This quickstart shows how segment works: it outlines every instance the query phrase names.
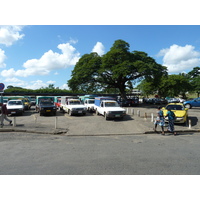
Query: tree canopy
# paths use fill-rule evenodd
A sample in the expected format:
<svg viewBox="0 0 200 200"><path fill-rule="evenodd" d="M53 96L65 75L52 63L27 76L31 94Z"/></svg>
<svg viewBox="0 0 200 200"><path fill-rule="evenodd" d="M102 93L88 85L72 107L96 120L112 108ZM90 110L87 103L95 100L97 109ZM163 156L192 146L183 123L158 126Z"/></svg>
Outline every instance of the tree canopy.
<svg viewBox="0 0 200 200"><path fill-rule="evenodd" d="M163 75L167 75L167 68L159 64L157 64L155 60L147 55L147 53L140 51L136 51L130 52L130 47L128 43L122 40L116 40L113 45L107 53L101 57L96 53L92 53L83 55L77 63L74 68L72 72L71 78L68 82L68 86L74 91L80 90L86 92L96 92L104 88L115 88L119 90L122 97L126 99L126 87L128 83L130 86L130 81L140 81L144 79L151 81L153 85L158 84L159 80Z"/></svg>

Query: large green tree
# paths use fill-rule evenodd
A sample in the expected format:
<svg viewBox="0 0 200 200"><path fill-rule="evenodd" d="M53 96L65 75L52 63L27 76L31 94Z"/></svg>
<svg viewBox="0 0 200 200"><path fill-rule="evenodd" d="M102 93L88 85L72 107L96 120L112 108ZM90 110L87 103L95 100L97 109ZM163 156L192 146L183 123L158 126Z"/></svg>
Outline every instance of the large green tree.
<svg viewBox="0 0 200 200"><path fill-rule="evenodd" d="M172 97L176 96L181 95L185 98L186 97L185 93L191 90L191 85L189 80L187 74L182 74L176 75L178 74L171 74L173 75L163 76L162 78L157 86L154 85L151 81L143 80L138 87L138 88L142 90L144 94L148 95L147 96L151 94L157 94L162 97L166 97L168 96Z"/></svg>
<svg viewBox="0 0 200 200"><path fill-rule="evenodd" d="M192 85L193 91L195 91L198 95L199 98L200 90L200 67L194 67L196 68L192 68L194 69L188 73L191 85Z"/></svg>
<svg viewBox="0 0 200 200"><path fill-rule="evenodd" d="M126 88L127 84L134 80L141 81L139 80L145 79L150 81L154 84L158 84L160 79L164 75L162 74L167 74L167 70L164 66L157 64L155 60L147 55L145 52L138 51L130 52L130 47L128 43L122 40L117 40L106 54L101 57L95 53L87 54L83 55L76 65L72 73L72 78L68 82L69 87L74 91L78 90L82 90L86 92L90 92L102 88L115 88L119 90L122 97L126 99Z"/></svg>

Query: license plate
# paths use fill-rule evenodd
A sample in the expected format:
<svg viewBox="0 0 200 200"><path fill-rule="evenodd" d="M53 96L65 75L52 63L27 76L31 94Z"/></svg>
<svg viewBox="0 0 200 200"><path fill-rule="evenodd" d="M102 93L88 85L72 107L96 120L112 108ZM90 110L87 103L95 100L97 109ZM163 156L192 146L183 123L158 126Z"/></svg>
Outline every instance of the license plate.
<svg viewBox="0 0 200 200"><path fill-rule="evenodd" d="M115 115L115 117L120 117L120 115Z"/></svg>
<svg viewBox="0 0 200 200"><path fill-rule="evenodd" d="M51 110L46 110L46 112L51 112Z"/></svg>
<svg viewBox="0 0 200 200"><path fill-rule="evenodd" d="M78 111L78 113L82 113L82 111Z"/></svg>
<svg viewBox="0 0 200 200"><path fill-rule="evenodd" d="M12 110L11 114L15 114L17 112L13 111Z"/></svg>

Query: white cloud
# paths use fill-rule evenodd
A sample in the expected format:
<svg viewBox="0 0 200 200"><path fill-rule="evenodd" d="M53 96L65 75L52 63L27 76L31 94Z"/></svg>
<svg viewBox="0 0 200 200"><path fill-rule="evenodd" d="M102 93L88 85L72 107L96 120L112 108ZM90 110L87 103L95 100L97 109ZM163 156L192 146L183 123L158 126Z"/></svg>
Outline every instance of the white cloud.
<svg viewBox="0 0 200 200"><path fill-rule="evenodd" d="M5 53L1 48L0 50L0 68L5 68L6 67L6 63L5 65L4 61L6 58Z"/></svg>
<svg viewBox="0 0 200 200"><path fill-rule="evenodd" d="M68 84L64 84L58 88L62 89L66 89L69 90Z"/></svg>
<svg viewBox="0 0 200 200"><path fill-rule="evenodd" d="M13 69L15 68L12 68L8 70L3 70L1 73L2 76L5 77L14 77L16 74L15 70Z"/></svg>
<svg viewBox="0 0 200 200"><path fill-rule="evenodd" d="M48 84L43 82L42 80L38 80L34 81L31 81L31 83L29 86L28 83L25 87L25 88L30 89L39 89L43 87L46 88L44 87L48 87Z"/></svg>
<svg viewBox="0 0 200 200"><path fill-rule="evenodd" d="M20 87L24 87L25 85L25 81L18 79L14 77L15 78L7 78L3 81L5 82L7 86L10 85L15 86L16 88L16 86Z"/></svg>
<svg viewBox="0 0 200 200"><path fill-rule="evenodd" d="M26 61L23 65L24 69L18 70L16 71L12 68L8 70L3 70L1 73L2 76L7 77L5 76L11 77L13 76L26 77L34 75L47 75L53 70L62 69L75 65L77 61L78 61L80 57L80 53L76 51L76 49L69 43L63 43L65 44L60 44L56 47L61 50L61 54L54 52L50 50L42 55L40 59L33 59Z"/></svg>
<svg viewBox="0 0 200 200"><path fill-rule="evenodd" d="M92 51L93 52L97 52L98 54L98 55L102 56L104 53L105 48L103 44L101 42L97 42Z"/></svg>
<svg viewBox="0 0 200 200"><path fill-rule="evenodd" d="M6 45L7 46L11 46L14 42L23 38L24 36L24 34L20 34L20 31L22 31L23 26L19 26L13 25L15 26L0 26L0 44Z"/></svg>
<svg viewBox="0 0 200 200"><path fill-rule="evenodd" d="M170 46L170 48L164 49L161 50L158 54L158 56L163 56L163 65L167 67L168 67L169 74L170 73L178 73L184 71L190 70L195 67L200 65L200 52L196 51L195 52L195 47L191 45L180 46L173 44L175 45Z"/></svg>
<svg viewBox="0 0 200 200"><path fill-rule="evenodd" d="M49 84L55 84L56 82L57 81L53 81L51 80L46 82Z"/></svg>

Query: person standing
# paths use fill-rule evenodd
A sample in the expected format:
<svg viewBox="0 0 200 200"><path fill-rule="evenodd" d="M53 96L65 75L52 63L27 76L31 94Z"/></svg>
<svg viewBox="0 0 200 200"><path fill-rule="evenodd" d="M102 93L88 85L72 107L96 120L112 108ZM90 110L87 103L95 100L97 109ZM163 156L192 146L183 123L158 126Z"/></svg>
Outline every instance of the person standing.
<svg viewBox="0 0 200 200"><path fill-rule="evenodd" d="M157 125L161 126L162 131L162 135L165 135L164 129L165 121L164 117L163 112L161 109L161 107L158 107L157 116L157 117L154 123L155 127L154 125L154 131L156 131Z"/></svg>
<svg viewBox="0 0 200 200"><path fill-rule="evenodd" d="M12 125L12 120L11 120L7 118L8 112L6 105L6 104L1 103L0 107L1 105L1 126L5 125L3 123L4 119L9 122L10 125Z"/></svg>
<svg viewBox="0 0 200 200"><path fill-rule="evenodd" d="M174 128L174 122L176 117L175 116L174 112L170 110L172 109L168 108L167 111L168 109L166 117L168 117L168 131L172 132L174 135L174 136L177 135Z"/></svg>

